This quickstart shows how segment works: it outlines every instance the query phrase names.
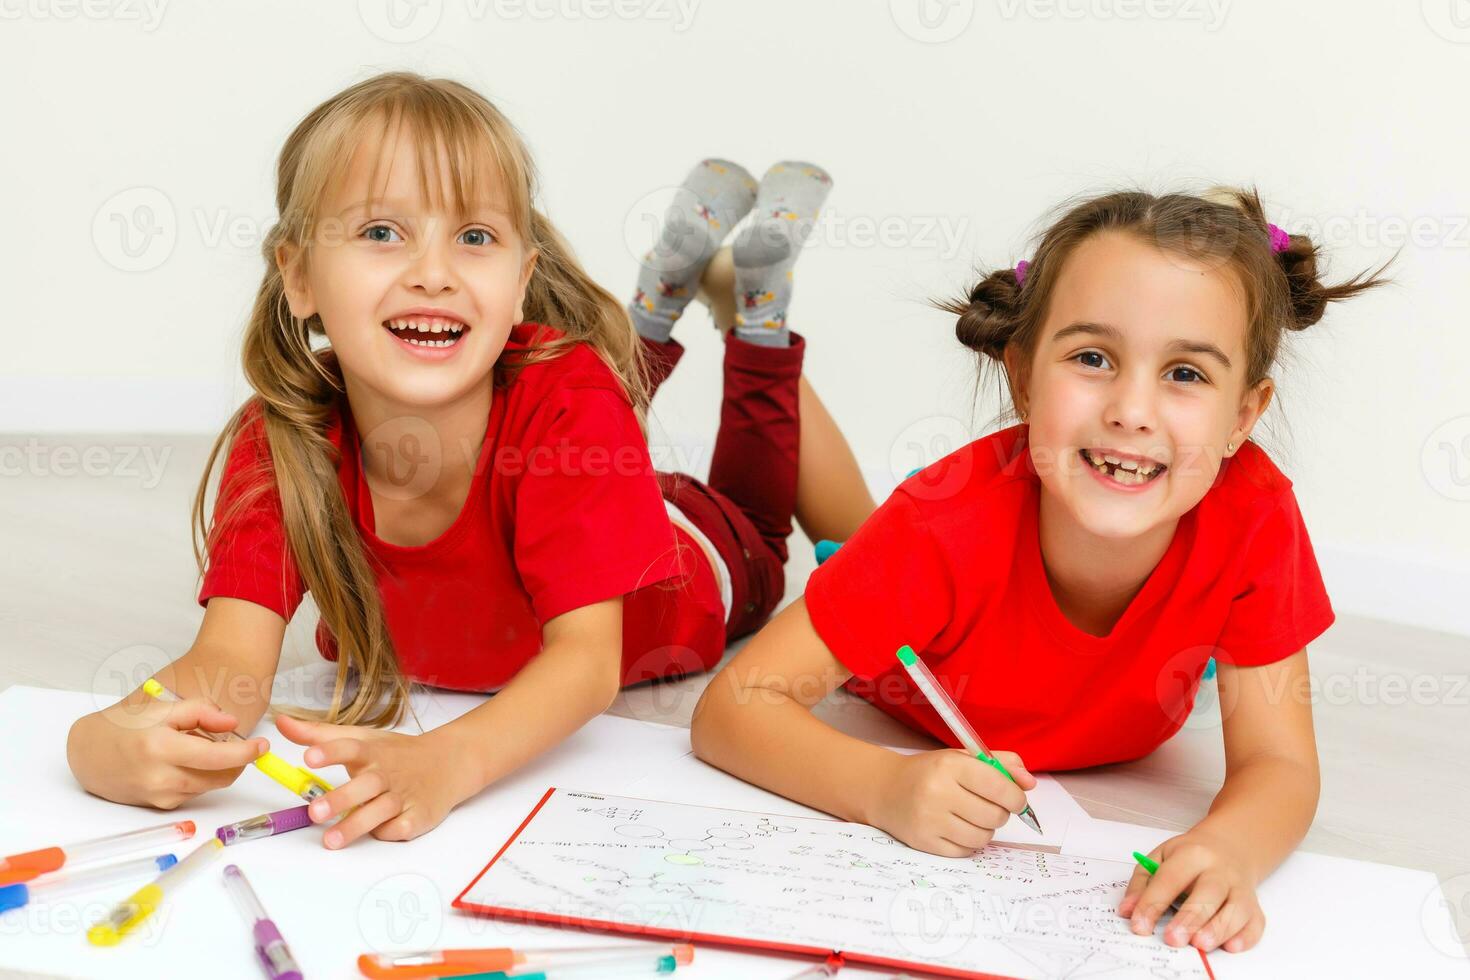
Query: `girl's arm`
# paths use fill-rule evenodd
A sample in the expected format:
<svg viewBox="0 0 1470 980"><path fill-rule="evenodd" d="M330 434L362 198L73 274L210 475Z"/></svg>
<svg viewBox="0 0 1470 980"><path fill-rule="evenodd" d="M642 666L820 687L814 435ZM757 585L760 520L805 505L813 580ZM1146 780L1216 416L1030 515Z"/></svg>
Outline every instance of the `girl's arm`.
<svg viewBox="0 0 1470 980"><path fill-rule="evenodd" d="M1166 931L1164 940L1174 946L1190 942L1207 951L1222 945L1231 953L1251 948L1260 938L1265 921L1256 898L1255 887L1291 853L1307 832L1317 807L1320 779L1311 710L1306 649L1278 662L1256 667L1219 666L1218 680L1226 760L1226 778L1207 815L1189 831L1164 843L1152 854L1161 864L1155 876L1136 871L1119 912L1133 917L1134 932L1149 933L1175 897L1189 893Z"/></svg>
<svg viewBox="0 0 1470 980"><path fill-rule="evenodd" d="M245 600L218 597L210 599L198 634L188 652L153 676L185 700L175 705L154 701L138 687L113 706L80 718L70 729L67 747L68 763L79 782L90 792L113 801L172 809L203 791L231 784L245 766L268 748L265 738L219 744L185 733L196 726L211 731L251 730L266 710L286 624L277 613Z"/></svg>
<svg viewBox="0 0 1470 980"><path fill-rule="evenodd" d="M336 849L367 833L384 840L411 840L436 826L456 806L568 737L611 704L621 687L623 598L617 597L570 611L547 621L543 629L543 648L497 695L454 721L421 735L408 735L359 727L328 725L277 715L276 726L291 740L309 747L304 758L309 766L346 765L351 778L311 804L310 815L317 824L356 808L323 836L325 846Z"/></svg>
<svg viewBox="0 0 1470 980"><path fill-rule="evenodd" d="M906 756L838 732L813 715L811 709L852 674L832 655L813 627L803 600L797 600L762 629L709 684L695 711L690 732L696 756L741 778L838 817L872 825L919 849L950 856L968 855L988 842L994 830L1026 805L1021 790L1032 788L1036 782L1013 754L1000 752L1021 788L965 753L954 749Z"/></svg>

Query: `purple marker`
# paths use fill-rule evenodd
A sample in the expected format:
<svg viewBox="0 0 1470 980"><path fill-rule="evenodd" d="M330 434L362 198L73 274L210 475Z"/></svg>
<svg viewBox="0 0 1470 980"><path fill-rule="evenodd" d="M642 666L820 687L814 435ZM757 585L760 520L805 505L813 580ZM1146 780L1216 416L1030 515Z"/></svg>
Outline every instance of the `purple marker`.
<svg viewBox="0 0 1470 980"><path fill-rule="evenodd" d="M299 829L311 825L307 804L261 815L217 828L215 836L226 846L250 840L268 837Z"/></svg>
<svg viewBox="0 0 1470 980"><path fill-rule="evenodd" d="M233 864L224 868L224 882L252 930L254 945L260 961L271 980L302 980L302 973L274 922L269 917L241 870Z"/></svg>

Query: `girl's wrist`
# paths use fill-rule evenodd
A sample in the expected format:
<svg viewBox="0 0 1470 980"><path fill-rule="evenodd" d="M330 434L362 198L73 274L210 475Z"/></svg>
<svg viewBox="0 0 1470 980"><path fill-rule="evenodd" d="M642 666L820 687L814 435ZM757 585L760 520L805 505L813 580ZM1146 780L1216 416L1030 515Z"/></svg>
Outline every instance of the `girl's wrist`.
<svg viewBox="0 0 1470 980"><path fill-rule="evenodd" d="M455 806L474 796L490 781L485 778L485 763L480 757L472 740L466 737L468 733L452 722L418 736L430 741L433 748L431 754L442 768L443 775L450 787L450 794Z"/></svg>

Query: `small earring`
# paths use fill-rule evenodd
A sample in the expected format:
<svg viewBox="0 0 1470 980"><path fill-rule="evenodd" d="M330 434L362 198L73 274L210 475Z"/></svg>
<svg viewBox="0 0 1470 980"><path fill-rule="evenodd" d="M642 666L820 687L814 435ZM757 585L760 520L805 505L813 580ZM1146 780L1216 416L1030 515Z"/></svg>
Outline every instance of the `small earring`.
<svg viewBox="0 0 1470 980"><path fill-rule="evenodd" d="M1227 444L1227 452L1233 452L1235 448L1235 445L1232 441Z"/></svg>

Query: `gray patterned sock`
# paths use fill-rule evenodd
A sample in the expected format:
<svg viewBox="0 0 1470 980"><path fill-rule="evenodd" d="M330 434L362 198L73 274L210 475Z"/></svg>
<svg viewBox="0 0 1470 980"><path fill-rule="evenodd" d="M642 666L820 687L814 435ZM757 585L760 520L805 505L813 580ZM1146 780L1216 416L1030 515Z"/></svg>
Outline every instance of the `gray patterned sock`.
<svg viewBox="0 0 1470 980"><path fill-rule="evenodd" d="M669 341L674 324L695 295L703 269L734 225L749 211L756 197L756 182L744 168L727 160L705 159L695 166L678 190L666 213L655 247L643 257L635 295L628 308L637 331L643 337L661 343Z"/></svg>
<svg viewBox="0 0 1470 980"><path fill-rule="evenodd" d="M792 270L800 249L813 230L822 205L832 186L832 179L822 167L799 161L785 161L772 165L760 182L752 220L733 243L737 310L734 331L743 340L765 346L787 347L791 343L787 315L792 291Z"/></svg>

